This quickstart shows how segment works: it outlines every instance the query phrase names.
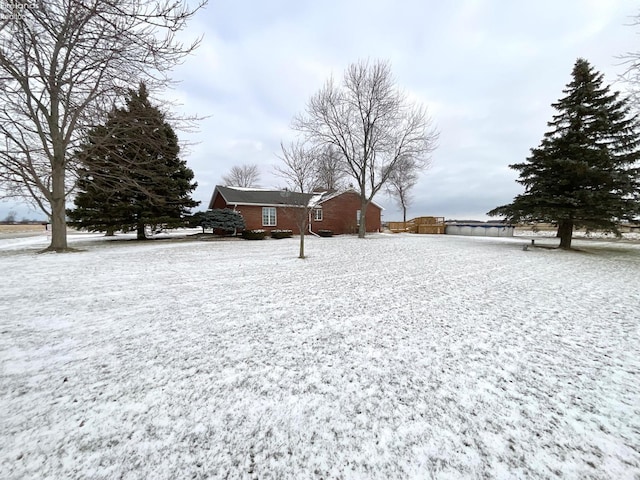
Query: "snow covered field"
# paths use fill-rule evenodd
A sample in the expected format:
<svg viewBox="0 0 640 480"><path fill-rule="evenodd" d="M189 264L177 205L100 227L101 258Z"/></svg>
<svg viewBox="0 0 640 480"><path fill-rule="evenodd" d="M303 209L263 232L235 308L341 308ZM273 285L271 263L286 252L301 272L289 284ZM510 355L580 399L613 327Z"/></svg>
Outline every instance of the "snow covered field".
<svg viewBox="0 0 640 480"><path fill-rule="evenodd" d="M86 251L67 254L33 254L47 244L45 236L0 241L0 479L278 479L499 478L640 479L640 244L574 240L585 252L566 252L541 248L523 250L524 239L379 234L364 240L346 237L307 240L308 260L297 260L297 239L205 242L157 241L147 243L107 241L96 235L74 235L71 240ZM538 238L536 244L558 244L556 239Z"/></svg>

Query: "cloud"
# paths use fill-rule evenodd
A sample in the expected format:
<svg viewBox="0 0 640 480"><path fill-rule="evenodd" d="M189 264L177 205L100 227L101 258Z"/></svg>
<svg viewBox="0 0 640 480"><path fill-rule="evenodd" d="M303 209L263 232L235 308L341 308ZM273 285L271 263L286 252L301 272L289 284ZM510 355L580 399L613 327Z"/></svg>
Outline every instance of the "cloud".
<svg viewBox="0 0 640 480"><path fill-rule="evenodd" d="M493 0L469 0L450 2L371 0L304 2L293 0L213 2L199 14L182 38L189 41L203 34L202 46L173 73L179 86L163 95L180 103L179 113L207 116L196 133L181 133L181 138L193 144L184 154L199 183L196 198L206 202L220 177L234 165L253 163L260 165L265 187L279 183L272 173L280 141L294 138L289 123L331 74L339 79L349 63L365 58L389 60L398 83L413 100L425 103L441 134L439 147L433 154L433 166L415 188L412 214L481 216L495 206L509 202L521 189L509 164L521 162L540 141L554 112L550 105L562 96L576 58L586 57L612 84L623 70L615 56L637 49L637 29L629 26L630 16L639 13L636 2L629 0L543 0L535 2L500 2ZM387 208L384 218L400 214L393 201L382 195L376 200Z"/></svg>

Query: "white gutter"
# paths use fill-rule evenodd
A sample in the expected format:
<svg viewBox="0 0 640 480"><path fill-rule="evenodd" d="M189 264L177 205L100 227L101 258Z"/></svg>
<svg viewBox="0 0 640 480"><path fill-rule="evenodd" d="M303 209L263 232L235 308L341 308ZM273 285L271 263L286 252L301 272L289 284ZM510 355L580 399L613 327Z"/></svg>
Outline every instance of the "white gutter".
<svg viewBox="0 0 640 480"><path fill-rule="evenodd" d="M320 236L314 232L313 233L312 226L312 213L313 209L311 208L308 213L308 231L313 235L319 238L320 238Z"/></svg>

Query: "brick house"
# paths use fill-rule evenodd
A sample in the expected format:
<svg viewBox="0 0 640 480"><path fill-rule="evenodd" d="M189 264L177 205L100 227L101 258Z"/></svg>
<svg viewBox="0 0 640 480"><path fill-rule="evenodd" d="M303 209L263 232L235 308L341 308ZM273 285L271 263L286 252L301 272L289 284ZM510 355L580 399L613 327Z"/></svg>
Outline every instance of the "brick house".
<svg viewBox="0 0 640 480"><path fill-rule="evenodd" d="M319 230L331 230L334 234L357 233L359 224L361 204L359 193L351 189L341 192L325 193L315 204L312 217L311 226L312 231L316 232ZM372 202L367 206L366 219L366 232L377 232L381 231L381 217L382 207Z"/></svg>
<svg viewBox="0 0 640 480"><path fill-rule="evenodd" d="M238 211L244 218L247 229L262 229L270 231L276 229L288 229L297 234L296 217L306 205L314 205L310 218L310 230L315 233L321 230L331 230L334 234L357 233L360 216L360 196L354 189L341 192L305 194L280 190L216 186L209 204L209 209L228 208ZM367 208L366 223L367 232L376 232L381 230L381 215L382 207L372 202Z"/></svg>

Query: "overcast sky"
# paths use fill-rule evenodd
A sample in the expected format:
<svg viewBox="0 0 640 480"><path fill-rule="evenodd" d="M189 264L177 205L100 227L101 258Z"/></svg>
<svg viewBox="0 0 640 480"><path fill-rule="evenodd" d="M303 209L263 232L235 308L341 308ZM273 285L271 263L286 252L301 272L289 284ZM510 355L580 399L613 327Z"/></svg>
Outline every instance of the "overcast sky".
<svg viewBox="0 0 640 480"><path fill-rule="evenodd" d="M331 74L338 79L349 64L361 59L388 60L398 84L413 101L426 105L440 133L439 146L432 156L432 167L423 174L415 189L408 217L428 215L485 220L487 210L511 201L522 189L508 164L524 161L531 148L538 145L553 113L550 104L562 97L576 58L583 57L605 75L605 81L621 91L625 87L616 80L625 68L617 56L640 49L640 27L631 27L632 16L640 12L639 2L628 0L500 0L330 0L316 1L294 0L213 0L190 24L186 37L204 36L201 48L173 73L180 84L165 95L179 102L178 113L207 116L196 133L178 133L182 139L195 143L184 156L199 185L194 196L205 209L214 187L233 165L258 164L262 174L261 186L272 187L282 182L273 174L280 142L294 138L290 123ZM394 201L381 194L374 200L385 208L383 220L402 219ZM41 215L15 204L0 203L0 219L12 208L20 217Z"/></svg>

